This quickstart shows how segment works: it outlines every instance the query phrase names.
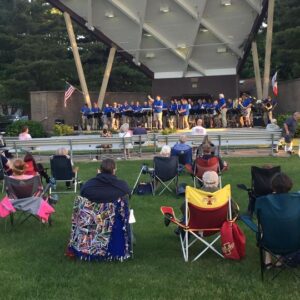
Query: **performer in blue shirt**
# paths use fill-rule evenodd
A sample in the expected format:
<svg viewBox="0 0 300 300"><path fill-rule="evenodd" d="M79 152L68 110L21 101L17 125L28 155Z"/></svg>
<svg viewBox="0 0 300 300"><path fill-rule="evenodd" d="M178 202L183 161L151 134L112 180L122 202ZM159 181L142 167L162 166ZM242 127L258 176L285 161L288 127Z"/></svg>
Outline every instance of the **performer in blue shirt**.
<svg viewBox="0 0 300 300"><path fill-rule="evenodd" d="M97 102L94 102L91 111L93 113L92 124L92 129L94 130L98 130L99 128L99 117L100 109Z"/></svg>
<svg viewBox="0 0 300 300"><path fill-rule="evenodd" d="M118 105L115 101L113 104L113 107L111 108L112 112L112 129L116 130L119 129L120 121L121 112L120 111L120 105Z"/></svg>
<svg viewBox="0 0 300 300"><path fill-rule="evenodd" d="M177 124L178 106L178 104L177 99L173 99L175 100L171 100L171 103L169 107L169 127L172 129L177 128L178 124Z"/></svg>
<svg viewBox="0 0 300 300"><path fill-rule="evenodd" d="M222 94L219 94L218 110L220 111L221 115L222 123L222 127L225 128L227 127L227 113L226 100L224 94L220 93Z"/></svg>
<svg viewBox="0 0 300 300"><path fill-rule="evenodd" d="M181 100L182 104L180 108L179 113L181 117L182 121L182 129L189 129L188 116L189 118L189 105L186 99L183 99Z"/></svg>
<svg viewBox="0 0 300 300"><path fill-rule="evenodd" d="M250 118L251 112L252 102L252 98L246 94L243 94L241 103L240 104L242 112L242 115L245 121L244 120L244 124L247 126L245 127L251 127L251 122Z"/></svg>
<svg viewBox="0 0 300 300"><path fill-rule="evenodd" d="M86 102L82 108L81 107L81 111L82 117L81 115L82 121L82 129L85 130L87 129L88 121L88 117L91 111L91 109L89 108L87 103Z"/></svg>
<svg viewBox="0 0 300 300"><path fill-rule="evenodd" d="M155 100L149 95L148 94L148 99L151 101L153 108L154 113L153 114L155 125L159 130L162 129L162 117L163 101L159 95L157 96L156 96Z"/></svg>

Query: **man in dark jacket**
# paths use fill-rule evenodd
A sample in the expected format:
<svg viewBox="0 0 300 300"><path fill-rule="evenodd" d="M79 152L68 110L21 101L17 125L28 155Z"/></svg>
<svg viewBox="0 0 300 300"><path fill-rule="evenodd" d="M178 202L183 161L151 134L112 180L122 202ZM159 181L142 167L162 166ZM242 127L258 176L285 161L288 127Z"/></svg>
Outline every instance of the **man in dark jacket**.
<svg viewBox="0 0 300 300"><path fill-rule="evenodd" d="M80 195L88 199L93 202L100 203L104 203L113 202L126 195L130 195L131 191L126 182L117 178L115 175L116 171L116 165L113 159L104 159L100 167L100 171L97 176L89 180L82 186Z"/></svg>

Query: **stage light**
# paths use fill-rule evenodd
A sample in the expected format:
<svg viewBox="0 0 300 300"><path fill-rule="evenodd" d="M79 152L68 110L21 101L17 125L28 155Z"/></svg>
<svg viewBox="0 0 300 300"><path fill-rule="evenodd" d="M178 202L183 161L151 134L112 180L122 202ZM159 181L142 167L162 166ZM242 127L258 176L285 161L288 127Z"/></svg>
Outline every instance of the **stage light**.
<svg viewBox="0 0 300 300"><path fill-rule="evenodd" d="M168 6L164 5L166 6L161 6L160 8L160 12L167 13L170 11L169 6Z"/></svg>
<svg viewBox="0 0 300 300"><path fill-rule="evenodd" d="M221 0L221 5L226 6L230 6L231 4L231 0Z"/></svg>
<svg viewBox="0 0 300 300"><path fill-rule="evenodd" d="M208 32L208 29L206 27L202 26L200 27L200 31L204 33L204 32Z"/></svg>
<svg viewBox="0 0 300 300"><path fill-rule="evenodd" d="M152 35L150 33L146 32L144 32L144 36L147 37L152 37Z"/></svg>
<svg viewBox="0 0 300 300"><path fill-rule="evenodd" d="M109 11L105 13L105 17L110 18L114 18L115 16L113 12L111 11Z"/></svg>

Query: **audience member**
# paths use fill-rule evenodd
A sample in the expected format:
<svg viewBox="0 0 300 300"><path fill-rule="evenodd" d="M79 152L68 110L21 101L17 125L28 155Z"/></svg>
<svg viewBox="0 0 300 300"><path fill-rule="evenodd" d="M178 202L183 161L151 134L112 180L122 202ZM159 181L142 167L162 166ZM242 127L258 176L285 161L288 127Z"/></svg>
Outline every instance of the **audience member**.
<svg viewBox="0 0 300 300"><path fill-rule="evenodd" d="M45 178L46 182L49 183L50 179L45 169L41 163L36 163L36 162L32 154L30 153L26 153L23 160L25 162L26 166L26 170L24 174L29 175L34 175L32 176L39 175L43 178Z"/></svg>
<svg viewBox="0 0 300 300"><path fill-rule="evenodd" d="M204 144L202 148L203 152L202 159L208 160L209 159L215 156L212 153L212 148L210 144ZM226 171L228 169L228 165L226 161L224 161L219 157L218 156L219 163L219 167L220 171Z"/></svg>
<svg viewBox="0 0 300 300"><path fill-rule="evenodd" d="M169 145L165 145L161 148L160 155L160 156L165 157L170 157L171 153L171 147Z"/></svg>
<svg viewBox="0 0 300 300"><path fill-rule="evenodd" d="M116 171L117 169L114 160L110 159L104 159L101 164L100 169L95 177L89 180L82 186L80 194L90 200L91 202L102 203L112 202L117 200L122 197L129 196L131 192L130 189L125 181L121 180L116 177Z"/></svg>
<svg viewBox="0 0 300 300"><path fill-rule="evenodd" d="M191 134L194 135L206 135L207 133L206 129L201 125L203 125L203 121L202 119L198 119L196 123L196 126L192 128Z"/></svg>
<svg viewBox="0 0 300 300"><path fill-rule="evenodd" d="M33 177L33 175L27 175L25 174L26 168L26 164L23 160L19 159L17 159L13 161L12 170L12 174L13 175L9 176L15 179L24 180L29 179Z"/></svg>
<svg viewBox="0 0 300 300"><path fill-rule="evenodd" d="M171 155L174 156L178 156L179 158L179 162L181 165L190 164L192 163L192 149L187 143L186 145L187 137L186 135L181 135L179 138L179 143L177 143L172 147L171 151Z"/></svg>
<svg viewBox="0 0 300 300"><path fill-rule="evenodd" d="M19 140L28 140L32 139L31 135L29 134L29 130L28 126L23 126L20 134L19 135Z"/></svg>
<svg viewBox="0 0 300 300"><path fill-rule="evenodd" d="M124 123L120 128L120 130L119 137L123 138L130 137L132 136L132 132L129 129L129 125L128 123ZM125 159L130 158L130 149L134 148L131 142L125 142L124 155L124 157ZM124 146L123 144L122 142L122 146Z"/></svg>
<svg viewBox="0 0 300 300"><path fill-rule="evenodd" d="M283 130L283 134L286 144L287 142L286 151L290 154L292 154L293 148L293 139L297 129L299 118L300 120L300 112L296 112L284 122L283 126L284 126Z"/></svg>
<svg viewBox="0 0 300 300"><path fill-rule="evenodd" d="M133 135L142 135L147 134L147 132L146 128L143 127L141 122L138 122L137 125L138 126L133 129Z"/></svg>
<svg viewBox="0 0 300 300"><path fill-rule="evenodd" d="M4 171L8 176L12 175L11 162L5 155L5 152L0 153L1 161Z"/></svg>

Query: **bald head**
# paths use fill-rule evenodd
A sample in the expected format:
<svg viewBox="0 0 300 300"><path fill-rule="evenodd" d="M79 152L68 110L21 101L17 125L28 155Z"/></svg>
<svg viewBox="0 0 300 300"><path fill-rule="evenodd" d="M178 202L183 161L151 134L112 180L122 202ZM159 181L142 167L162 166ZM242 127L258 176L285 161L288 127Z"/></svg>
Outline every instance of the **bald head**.
<svg viewBox="0 0 300 300"><path fill-rule="evenodd" d="M202 126L203 124L203 120L202 119L198 119L197 122L197 126Z"/></svg>

